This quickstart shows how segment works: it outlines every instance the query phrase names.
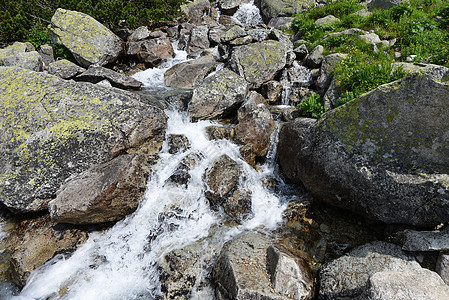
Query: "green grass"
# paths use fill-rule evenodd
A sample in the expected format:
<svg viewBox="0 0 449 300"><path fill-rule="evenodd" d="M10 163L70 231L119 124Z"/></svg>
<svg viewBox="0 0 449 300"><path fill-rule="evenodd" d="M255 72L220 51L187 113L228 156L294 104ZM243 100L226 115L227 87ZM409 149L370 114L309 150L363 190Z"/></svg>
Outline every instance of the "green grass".
<svg viewBox="0 0 449 300"><path fill-rule="evenodd" d="M316 93L312 93L309 97L302 101L298 106L300 108L300 112L302 116L306 117L319 118L325 111L322 98L317 94Z"/></svg>

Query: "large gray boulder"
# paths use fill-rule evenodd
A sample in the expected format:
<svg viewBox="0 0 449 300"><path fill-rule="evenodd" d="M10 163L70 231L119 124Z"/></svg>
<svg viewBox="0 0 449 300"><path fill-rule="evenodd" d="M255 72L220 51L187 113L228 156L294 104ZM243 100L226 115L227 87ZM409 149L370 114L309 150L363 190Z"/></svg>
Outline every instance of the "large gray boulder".
<svg viewBox="0 0 449 300"><path fill-rule="evenodd" d="M110 69L98 66L90 66L89 69L76 77L75 80L80 81L95 83L101 82L106 79L110 82L113 87L124 89L140 89L142 83L131 77L114 71Z"/></svg>
<svg viewBox="0 0 449 300"><path fill-rule="evenodd" d="M52 41L62 44L72 53L74 57L81 66L86 67L90 66L91 64L104 65L115 61L122 51L122 40L103 25L88 15L80 12L72 11L58 8L51 20L52 23L50 27L51 37Z"/></svg>
<svg viewBox="0 0 449 300"><path fill-rule="evenodd" d="M231 158L227 155L222 155L216 160L210 170L208 170L205 176L207 187L206 197L208 198L213 206L220 204L227 198L232 190L235 189L239 181L240 176L242 172L241 167Z"/></svg>
<svg viewBox="0 0 449 300"><path fill-rule="evenodd" d="M315 198L387 223L401 223L426 226L430 226L449 221L449 164L447 158L449 154L449 116L447 108L449 104L449 69L442 67L430 74L422 72L414 73L398 81L384 85L324 115L318 122L307 129L298 121L294 121L281 128L279 149L280 162L286 176L298 182L302 182Z"/></svg>
<svg viewBox="0 0 449 300"><path fill-rule="evenodd" d="M190 37L187 44L187 48L186 51L190 54L195 56L199 54L200 54L201 51L206 49L210 47L210 43L209 41L208 34L209 30L207 26L197 26L192 29L190 33Z"/></svg>
<svg viewBox="0 0 449 300"><path fill-rule="evenodd" d="M39 72L43 70L43 61L41 55L36 51L18 53L14 55L7 56L3 58L0 58L0 66L17 67L28 69Z"/></svg>
<svg viewBox="0 0 449 300"><path fill-rule="evenodd" d="M56 197L56 192L65 180L98 164L106 162L119 155L128 152L155 153L161 148L166 126L166 118L161 109L143 103L138 95L113 88L106 88L88 83L80 83L64 80L54 76L18 68L0 67L0 125L1 131L0 142L2 149L0 156L0 201L10 210L20 213L45 210L49 201Z"/></svg>
<svg viewBox="0 0 449 300"><path fill-rule="evenodd" d="M94 167L83 172L68 181L58 190L56 199L49 202L49 209L52 219L59 223L84 224L92 224L116 221L135 211L146 189L146 181L150 170L147 162L148 160L144 154L129 154L121 155L107 162Z"/></svg>
<svg viewBox="0 0 449 300"><path fill-rule="evenodd" d="M48 66L48 72L49 74L57 76L63 79L71 79L77 75L82 73L86 71L86 69L81 67L70 61L66 59L62 59L51 63Z"/></svg>
<svg viewBox="0 0 449 300"><path fill-rule="evenodd" d="M262 84L271 80L275 77L277 73L285 67L286 63L287 50L287 45L278 41L269 40L236 47L233 49L230 61L231 68L246 79L250 84L250 88L259 88Z"/></svg>
<svg viewBox="0 0 449 300"><path fill-rule="evenodd" d="M224 117L236 111L245 98L248 90L248 84L245 79L229 69L225 68L210 76L205 79L194 89L191 101L188 110L192 118L197 119L212 119Z"/></svg>
<svg viewBox="0 0 449 300"><path fill-rule="evenodd" d="M213 55L207 55L209 56L204 56L197 59L181 63L175 65L169 69L164 73L164 84L169 87L184 88L193 88L210 73L215 69L218 64Z"/></svg>
<svg viewBox="0 0 449 300"><path fill-rule="evenodd" d="M15 43L4 48L0 49L0 60L5 58L9 56L12 56L27 52L28 51L28 47L26 43L19 42L15 42Z"/></svg>
<svg viewBox="0 0 449 300"><path fill-rule="evenodd" d="M154 38L156 39L145 40L141 42L138 42L136 53L139 61L147 63L152 66L156 66L167 59L172 58L176 55L170 40L164 37ZM129 48L128 51L129 54Z"/></svg>
<svg viewBox="0 0 449 300"><path fill-rule="evenodd" d="M333 71L339 62L347 57L347 54L339 53L335 53L325 56L324 58L321 65L321 71L316 83L318 90L321 95L324 95L329 87L331 83L333 76Z"/></svg>
<svg viewBox="0 0 449 300"><path fill-rule="evenodd" d="M300 299L306 300L313 298L313 279L308 259L304 257L297 257L275 248L267 237L262 234L253 232L243 234L225 245L213 268L212 275L216 285L216 292L218 299L234 299L238 300L253 299L275 300Z"/></svg>
<svg viewBox="0 0 449 300"><path fill-rule="evenodd" d="M314 4L314 0L255 0L255 5L259 8L261 15L263 19L266 24L273 18L280 17L290 17L303 11L307 9Z"/></svg>

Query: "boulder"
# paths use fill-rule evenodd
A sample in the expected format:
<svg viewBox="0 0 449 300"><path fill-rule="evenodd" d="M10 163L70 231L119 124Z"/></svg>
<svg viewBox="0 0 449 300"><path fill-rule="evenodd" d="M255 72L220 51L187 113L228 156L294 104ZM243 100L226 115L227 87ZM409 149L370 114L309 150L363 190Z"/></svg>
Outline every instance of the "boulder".
<svg viewBox="0 0 449 300"><path fill-rule="evenodd" d="M139 49L137 52L137 56L139 61L147 63L154 67L158 65L163 61L169 58L173 58L175 55L173 47L169 39L167 38L155 38L157 39L146 40L139 43Z"/></svg>
<svg viewBox="0 0 449 300"><path fill-rule="evenodd" d="M147 39L150 37L151 32L148 28L147 26L140 26L132 32L132 33L128 38L128 42L133 41L135 42Z"/></svg>
<svg viewBox="0 0 449 300"><path fill-rule="evenodd" d="M333 108L339 106L338 100L342 94L340 86L338 82L335 77L332 77L329 86L326 91L323 98L324 107L326 111L328 111Z"/></svg>
<svg viewBox="0 0 449 300"><path fill-rule="evenodd" d="M291 23L294 19L294 17L279 17L275 18L272 18L269 22L267 26L270 28L275 28L281 30L290 30L291 28Z"/></svg>
<svg viewBox="0 0 449 300"><path fill-rule="evenodd" d="M40 55L36 50L31 52L25 52L0 58L0 66L4 66L13 67L13 66L27 69L39 72L43 70L43 61Z"/></svg>
<svg viewBox="0 0 449 300"><path fill-rule="evenodd" d="M75 80L80 81L95 83L97 83L106 79L110 82L112 86L122 89L140 89L142 83L131 77L114 71L110 69L98 66L90 66L88 70L77 76L76 76Z"/></svg>
<svg viewBox="0 0 449 300"><path fill-rule="evenodd" d="M402 249L408 251L449 251L449 232L447 229L440 231L427 231L405 230L402 234L404 239Z"/></svg>
<svg viewBox="0 0 449 300"><path fill-rule="evenodd" d="M228 29L234 26L243 26L243 24L233 16L223 15L222 13L219 18L219 24L223 25L224 26Z"/></svg>
<svg viewBox="0 0 449 300"><path fill-rule="evenodd" d="M189 149L190 147L190 142L188 138L184 135L170 134L168 137L168 151L170 154L183 153Z"/></svg>
<svg viewBox="0 0 449 300"><path fill-rule="evenodd" d="M186 4L181 6L181 9L185 14L189 20L190 23L197 24L201 24L203 20L203 16L208 15L211 10L210 0L196 0L189 2Z"/></svg>
<svg viewBox="0 0 449 300"><path fill-rule="evenodd" d="M221 36L221 42L224 43L228 43L233 40L238 38L247 36L247 32L240 26L236 25L232 27L223 34Z"/></svg>
<svg viewBox="0 0 449 300"><path fill-rule="evenodd" d="M321 71L316 83L318 90L321 95L324 95L329 87L331 83L331 81L333 77L333 71L339 62L347 57L347 54L339 53L334 53L326 56L324 58L321 65Z"/></svg>
<svg viewBox="0 0 449 300"><path fill-rule="evenodd" d="M190 54L195 56L199 54L201 51L210 47L210 43L209 41L208 34L209 30L207 26L197 26L192 29L190 33L190 37L187 44L187 48L186 51Z"/></svg>
<svg viewBox="0 0 449 300"><path fill-rule="evenodd" d="M290 17L303 11L309 8L314 4L314 0L255 0L255 5L259 8L261 15L263 19L266 24L273 18L280 17Z"/></svg>
<svg viewBox="0 0 449 300"><path fill-rule="evenodd" d="M71 79L73 78L77 75L82 73L86 71L87 70L66 59L62 59L51 63L48 66L48 72L49 74L57 76L63 79Z"/></svg>
<svg viewBox="0 0 449 300"><path fill-rule="evenodd" d="M231 125L226 126L216 125L212 125L205 128L205 131L209 139L210 140L231 139L234 137L235 133L235 126Z"/></svg>
<svg viewBox="0 0 449 300"><path fill-rule="evenodd" d="M226 31L223 25L219 27L214 27L209 29L208 37L210 44L211 47L218 45L221 41L221 36L225 34Z"/></svg>
<svg viewBox="0 0 449 300"><path fill-rule="evenodd" d="M331 15L327 15L327 16L317 19L315 22L316 25L321 25L319 26L326 25L331 25L335 23L340 22L340 19L335 17L336 16Z"/></svg>
<svg viewBox="0 0 449 300"><path fill-rule="evenodd" d="M250 232L244 234L225 244L213 268L212 273L213 278L216 284L216 293L218 299L234 299L239 300L252 299L280 300L285 299L302 299L307 300L313 298L313 279L308 259L304 257L296 257L288 253L274 248L269 239L262 234L254 232Z"/></svg>
<svg viewBox="0 0 449 300"><path fill-rule="evenodd" d="M166 118L162 110L154 106L142 103L139 95L113 88L106 88L92 84L67 81L51 75L17 68L0 67L0 126L1 130L0 141L3 150L0 155L0 198L2 203L13 212L22 213L47 209L48 201L55 197L60 186L66 179L128 151L146 153L153 153L160 150L165 132Z"/></svg>
<svg viewBox="0 0 449 300"><path fill-rule="evenodd" d="M248 90L248 85L244 78L238 75L229 69L225 68L206 78L194 89L191 101L188 110L192 118L197 119L211 119L224 117L236 111L245 98Z"/></svg>
<svg viewBox="0 0 449 300"><path fill-rule="evenodd" d="M55 61L55 51L53 46L49 45L41 45L39 48L38 52L42 58L43 63L47 66L51 63Z"/></svg>
<svg viewBox="0 0 449 300"><path fill-rule="evenodd" d="M440 223L449 221L449 165L447 159L449 152L449 115L446 109L449 104L449 85L448 81L449 69L440 67L439 71L429 75L423 72L411 74L400 80L379 87L327 113L305 133L300 121L294 121L283 127L280 133L279 155L281 167L288 178L303 183L307 190L317 199L386 223L400 223L424 226L434 226Z"/></svg>
<svg viewBox="0 0 449 300"><path fill-rule="evenodd" d="M198 154L194 153L191 153L182 159L173 173L169 178L172 182L182 185L187 185L188 181L190 180L191 176L189 172L193 169L202 158L203 157Z"/></svg>
<svg viewBox="0 0 449 300"><path fill-rule="evenodd" d="M19 42L15 42L15 43L11 45L4 48L0 49L0 60L1 60L9 56L19 55L19 54L27 52L27 44L25 43Z"/></svg>
<svg viewBox="0 0 449 300"><path fill-rule="evenodd" d="M11 255L10 262L11 273L13 281L20 287L24 286L31 272L45 263L56 255L62 253L68 254L73 251L81 245L87 240L87 234L79 229L69 228L65 228L50 220L50 216L46 215L35 219L31 219L20 222L14 230L10 231L6 237L0 243L0 248L5 249L5 254Z"/></svg>
<svg viewBox="0 0 449 300"><path fill-rule="evenodd" d="M304 87L304 88L308 87L313 84L312 75L312 70L304 66L296 64L292 66L283 70L281 80L282 83L288 85L286 86Z"/></svg>
<svg viewBox="0 0 449 300"><path fill-rule="evenodd" d="M379 300L402 299L419 299L434 300L449 299L449 286L445 284L443 280L436 273L423 268L419 270L407 271L386 271L376 273L369 278L369 289L366 295L366 299Z"/></svg>
<svg viewBox="0 0 449 300"><path fill-rule="evenodd" d="M230 15L232 16L237 10L241 4L250 2L248 1L250 0L219 0L218 3L220 10L221 13L226 15Z"/></svg>
<svg viewBox="0 0 449 300"><path fill-rule="evenodd" d="M72 178L67 182L58 190L56 199L49 202L49 209L52 219L59 223L84 224L93 224L116 221L135 211L146 189L146 180L150 172L146 156L141 154L131 154L121 155L105 163L98 165L79 174Z"/></svg>
<svg viewBox="0 0 449 300"><path fill-rule="evenodd" d="M436 264L436 271L447 285L449 285L449 255L444 253L440 253Z"/></svg>
<svg viewBox="0 0 449 300"><path fill-rule="evenodd" d="M302 44L293 50L296 56L296 59L302 61L308 54L309 53L306 45L304 44Z"/></svg>
<svg viewBox="0 0 449 300"><path fill-rule="evenodd" d="M360 296L368 287L369 280L371 276L379 272L393 271L398 272L404 272L420 270L422 269L418 262L412 257L403 252L399 246L384 242L376 241L359 247L323 266L319 271L319 299L344 299L345 297L349 299L354 299Z"/></svg>
<svg viewBox="0 0 449 300"><path fill-rule="evenodd" d="M252 200L251 196L252 192L248 189L241 188L234 191L230 197L224 201L222 205L226 215L236 222L240 223L250 215L252 211Z"/></svg>
<svg viewBox="0 0 449 300"><path fill-rule="evenodd" d="M202 80L213 71L214 71L218 63L212 55L207 55L194 60L183 62L175 65L169 69L164 73L164 84L169 87L182 88L193 88L198 85L201 80Z"/></svg>
<svg viewBox="0 0 449 300"><path fill-rule="evenodd" d="M250 83L250 87L254 89L259 87L264 83L273 79L279 71L283 69L286 64L286 54L287 50L285 44L278 41L269 40L267 41L253 43L249 45L239 46L234 48L231 56L230 63L231 67L234 71L242 76Z"/></svg>
<svg viewBox="0 0 449 300"><path fill-rule="evenodd" d="M318 45L311 51L307 57L305 62L307 66L308 66L311 68L319 68L322 62L324 57L323 54L324 51L324 47L320 45Z"/></svg>
<svg viewBox="0 0 449 300"><path fill-rule="evenodd" d="M368 5L367 7L369 11L372 11L376 9L389 9L396 5L406 2L405 0L372 0Z"/></svg>
<svg viewBox="0 0 449 300"><path fill-rule="evenodd" d="M281 102L283 89L283 85L279 82L274 80L270 81L269 81L262 86L262 89L266 98L268 103L271 104L280 104Z"/></svg>
<svg viewBox="0 0 449 300"><path fill-rule="evenodd" d="M218 204L222 204L224 200L228 197L230 193L237 185L242 171L239 165L231 158L227 155L221 155L215 162L211 169L207 171L205 178L206 178L207 189L206 196L210 201L212 206L216 206Z"/></svg>
<svg viewBox="0 0 449 300"><path fill-rule="evenodd" d="M240 143L246 145L250 145L252 151L258 156L264 156L268 150L270 142L270 137L274 127L274 121L269 110L264 103L265 101L261 95L253 91L251 91L246 100L238 110L238 124L235 129L235 139Z"/></svg>
<svg viewBox="0 0 449 300"><path fill-rule="evenodd" d="M100 23L88 15L80 12L72 11L58 8L51 20L50 33L50 37L52 41L64 45L73 55L76 60L81 66L86 67L90 66L91 64L104 65L115 61L122 52L122 43L121 39Z"/></svg>

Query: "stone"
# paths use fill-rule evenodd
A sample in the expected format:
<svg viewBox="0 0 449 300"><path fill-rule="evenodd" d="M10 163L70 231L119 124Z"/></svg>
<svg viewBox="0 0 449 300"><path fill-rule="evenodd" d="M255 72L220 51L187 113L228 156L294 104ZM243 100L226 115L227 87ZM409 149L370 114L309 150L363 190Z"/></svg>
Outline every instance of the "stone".
<svg viewBox="0 0 449 300"><path fill-rule="evenodd" d="M449 196L448 133L449 114L445 113L449 98L448 81L449 69L442 67L439 72L431 73L420 72L411 74L398 81L383 85L326 114L304 135L300 126L294 122L281 128L279 149L281 166L287 177L297 182L302 182L307 190L317 199L328 203L386 223L400 223L421 226L434 226L449 221Z"/></svg>
<svg viewBox="0 0 449 300"><path fill-rule="evenodd" d="M43 70L43 61L40 55L36 50L31 52L25 52L14 55L7 56L3 58L0 58L0 66L14 67L18 67L34 71L39 72Z"/></svg>
<svg viewBox="0 0 449 300"><path fill-rule="evenodd" d="M326 39L330 37L336 37L342 35L347 35L349 36L366 34L367 32L363 30L356 28L352 28L339 32L335 32L328 34L323 37L323 39Z"/></svg>
<svg viewBox="0 0 449 300"><path fill-rule="evenodd" d="M216 160L210 170L208 170L205 177L206 179L207 189L206 196L210 201L212 206L216 206L217 204L221 204L233 189L237 186L240 176L242 172L240 166L231 158L227 155L222 155Z"/></svg>
<svg viewBox="0 0 449 300"><path fill-rule="evenodd" d="M4 249L5 254L11 255L10 262L11 275L13 280L19 287L23 287L32 271L41 266L55 256L61 253L67 254L74 251L87 240L87 233L75 228L66 228L61 226L50 220L49 214L38 218L21 221L14 230L11 231L0 243L0 248Z"/></svg>
<svg viewBox="0 0 449 300"><path fill-rule="evenodd" d="M217 67L218 63L212 55L208 55L196 59L180 63L175 65L169 69L164 73L164 84L169 87L182 88L192 88L196 87L199 83Z"/></svg>
<svg viewBox="0 0 449 300"><path fill-rule="evenodd" d="M286 54L287 50L282 42L269 40L267 41L253 43L249 45L239 46L234 48L231 56L230 63L232 69L241 76L245 78L253 89L259 88L262 84L271 80L277 75L279 71L283 69L286 64Z"/></svg>
<svg viewBox="0 0 449 300"><path fill-rule="evenodd" d="M203 16L209 14L211 7L209 0L195 0L190 2L189 2L184 5L181 6L181 9L185 14L189 20L190 23L195 24L201 24L203 20Z"/></svg>
<svg viewBox="0 0 449 300"><path fill-rule="evenodd" d="M396 272L405 272L418 270L422 269L418 262L415 261L413 257L409 256L398 246L390 243L375 241L356 248L345 255L330 262L321 267L319 274L320 285L318 293L318 298L329 299L327 298L342 299L347 298L354 299L360 296L368 287L369 280L371 276L379 272L395 271Z"/></svg>
<svg viewBox="0 0 449 300"><path fill-rule="evenodd" d="M251 214L252 210L252 200L251 196L252 194L250 190L241 188L234 191L230 197L224 201L222 205L227 216L236 222L240 223L247 218Z"/></svg>
<svg viewBox="0 0 449 300"><path fill-rule="evenodd" d="M296 56L296 59L300 61L302 61L308 54L308 50L306 45L304 44L302 44L293 50Z"/></svg>
<svg viewBox="0 0 449 300"><path fill-rule="evenodd" d="M131 154L121 155L105 163L98 165L79 174L65 183L61 187L57 192L56 199L49 202L49 209L52 219L59 223L68 223L77 225L102 223L120 220L127 215L135 211L146 189L146 180L150 171L145 154Z"/></svg>
<svg viewBox="0 0 449 300"><path fill-rule="evenodd" d="M48 66L48 72L49 74L57 76L63 79L71 79L80 74L86 71L86 69L81 67L70 61L65 59L61 59L51 63Z"/></svg>
<svg viewBox="0 0 449 300"><path fill-rule="evenodd" d="M281 119L283 121L288 122L300 117L300 112L298 108L299 107L293 106L280 105L278 106L274 106L270 107L270 113L276 117L273 118L277 119Z"/></svg>
<svg viewBox="0 0 449 300"><path fill-rule="evenodd" d="M224 126L212 125L205 128L206 133L209 139L210 140L231 139L232 139L235 134L235 131L234 126Z"/></svg>
<svg viewBox="0 0 449 300"><path fill-rule="evenodd" d="M303 11L309 8L314 4L314 0L256 0L254 3L259 9L262 17L265 23L268 23L272 18L281 17L290 17Z"/></svg>
<svg viewBox="0 0 449 300"><path fill-rule="evenodd" d="M449 255L444 253L440 253L436 264L436 270L435 270L447 285L449 285Z"/></svg>
<svg viewBox="0 0 449 300"><path fill-rule="evenodd" d="M332 77L332 79L329 86L326 91L323 98L324 107L326 111L328 111L338 106L339 105L338 100L342 93L339 85L335 77Z"/></svg>
<svg viewBox="0 0 449 300"><path fill-rule="evenodd" d="M189 173L197 164L202 158L201 156L195 153L190 153L192 154L189 154L181 160L179 164L173 173L169 178L171 181L181 185L187 185L188 181L190 180L191 176Z"/></svg>
<svg viewBox="0 0 449 300"><path fill-rule="evenodd" d="M228 43L233 40L237 38L243 37L247 35L247 33L241 26L237 26L237 25L232 27L228 30L222 35L221 36L221 42L224 43Z"/></svg>
<svg viewBox="0 0 449 300"><path fill-rule="evenodd" d="M275 249L269 239L261 233L253 232L249 232L241 235L231 241L226 243L221 252L212 270L212 276L215 282L217 299L235 299L239 300L250 299L263 299L270 300L293 299L301 299L310 300L313 296L313 280L310 267L307 258L303 257L295 257L285 252ZM289 296L283 293L287 291L292 293ZM274 275L270 280L268 274ZM274 278L274 287L272 282Z"/></svg>
<svg viewBox="0 0 449 300"><path fill-rule="evenodd" d="M105 88L97 85L63 80L55 76L17 68L0 67L0 125L1 131L0 142L3 150L0 155L0 197L2 204L15 213L22 213L46 210L48 202L56 196L56 192L66 179L128 151L149 154L160 151L165 133L166 117L162 110L152 105L143 103L138 95L118 89Z"/></svg>
<svg viewBox="0 0 449 300"><path fill-rule="evenodd" d="M367 6L368 10L371 11L375 10L376 9L389 9L396 5L406 2L407 1L401 0L372 0Z"/></svg>
<svg viewBox="0 0 449 300"><path fill-rule="evenodd" d="M339 62L346 58L348 54L338 53L334 53L326 56L324 58L322 62L321 67L320 75L317 80L316 84L318 88L318 92L322 95L324 95L329 87L331 83L333 76L333 71Z"/></svg>
<svg viewBox="0 0 449 300"><path fill-rule="evenodd" d="M319 26L326 25L331 25L340 22L340 19L335 17L336 16L331 15L327 15L327 16L317 19L315 22L316 25L321 25Z"/></svg>
<svg viewBox="0 0 449 300"><path fill-rule="evenodd" d="M19 55L19 54L27 52L27 44L20 42L15 42L15 43L11 45L4 48L0 49L0 60L1 60L9 56L12 56Z"/></svg>
<svg viewBox="0 0 449 300"><path fill-rule="evenodd" d="M221 37L226 31L224 27L214 27L209 29L208 37L210 44L211 47L218 45L221 41Z"/></svg>
<svg viewBox="0 0 449 300"><path fill-rule="evenodd" d="M132 32L132 34L128 37L128 41L135 41L135 42L147 39L150 37L151 32L148 28L147 26L140 26Z"/></svg>
<svg viewBox="0 0 449 300"><path fill-rule="evenodd" d="M375 45L381 43L381 41L378 35L374 33L369 33L361 35L357 38L364 41L368 44Z"/></svg>
<svg viewBox="0 0 449 300"><path fill-rule="evenodd" d="M274 121L269 110L263 102L265 102L264 98L256 92L251 91L246 100L238 110L238 123L235 129L235 139L240 143L246 145L250 145L251 149L255 154L257 156L264 156L268 150L270 142L270 137L274 127Z"/></svg>
<svg viewBox="0 0 449 300"><path fill-rule="evenodd" d="M110 69L98 66L90 66L87 71L86 71L73 78L77 81L89 82L93 83L97 83L105 79L109 81L112 86L117 88L124 89L140 89L142 83L131 77L114 71Z"/></svg>
<svg viewBox="0 0 449 300"><path fill-rule="evenodd" d="M203 50L209 48L210 46L208 35L209 30L207 26L195 26L191 31L190 35L190 39L188 40L187 47L186 51L190 54L192 54L196 55Z"/></svg>
<svg viewBox="0 0 449 300"><path fill-rule="evenodd" d="M254 41L258 41L259 42L267 40L271 32L270 30L262 28L258 28L254 29L251 29L246 32L247 34L251 36Z"/></svg>
<svg viewBox="0 0 449 300"><path fill-rule="evenodd" d="M250 2L248 1L250 0L219 0L218 3L220 10L221 13L223 14L232 16L237 10L241 4Z"/></svg>
<svg viewBox="0 0 449 300"><path fill-rule="evenodd" d="M169 39L167 38L157 38L155 39L147 40L143 41L140 45L140 50L137 54L139 61L148 63L152 66L157 66L163 61L169 58L173 58L175 55L173 47Z"/></svg>
<svg viewBox="0 0 449 300"><path fill-rule="evenodd" d="M51 63L55 61L55 53L54 48L50 45L41 45L38 52L40 55L44 64L47 66Z"/></svg>
<svg viewBox="0 0 449 300"><path fill-rule="evenodd" d="M283 85L280 82L273 80L269 81L262 86L262 89L266 98L268 103L271 104L280 104L281 102L283 89Z"/></svg>
<svg viewBox="0 0 449 300"><path fill-rule="evenodd" d="M229 29L233 27L234 26L243 26L243 24L238 20L235 17L221 14L219 18L219 24L220 24L226 27L225 28Z"/></svg>
<svg viewBox="0 0 449 300"><path fill-rule="evenodd" d="M267 26L270 28L275 28L281 30L290 30L291 28L291 24L294 19L294 17L276 17L278 18L273 18L268 22Z"/></svg>
<svg viewBox="0 0 449 300"><path fill-rule="evenodd" d="M320 45L318 45L311 51L307 57L305 62L307 66L308 66L311 68L316 68L320 67L324 57L323 58L324 47Z"/></svg>
<svg viewBox="0 0 449 300"><path fill-rule="evenodd" d="M73 55L76 60L81 66L86 67L90 66L91 64L104 65L115 61L121 53L123 49L122 40L103 25L88 15L78 12L58 8L53 16L51 20L50 33L50 39L54 42L64 45Z"/></svg>
<svg viewBox="0 0 449 300"><path fill-rule="evenodd" d="M292 36L289 34L277 29L272 29L269 33L268 38L272 40L281 42L287 51L295 49L294 48L294 46L291 40Z"/></svg>
<svg viewBox="0 0 449 300"><path fill-rule="evenodd" d="M229 69L225 68L206 78L194 89L191 101L190 101L188 110L192 119L212 119L224 117L236 111L246 97L248 85L244 78L238 75Z"/></svg>
<svg viewBox="0 0 449 300"><path fill-rule="evenodd" d="M306 88L312 85L313 81L311 69L308 68L301 65L294 65L294 66L287 68L284 69L282 74L281 81L283 83L289 86L302 87Z"/></svg>
<svg viewBox="0 0 449 300"><path fill-rule="evenodd" d="M402 233L404 240L402 249L408 251L445 251L449 250L449 230L435 231L422 231L410 230L406 230Z"/></svg>
<svg viewBox="0 0 449 300"><path fill-rule="evenodd" d="M434 300L449 299L449 286L445 284L443 280L434 272L423 268L419 270L407 271L388 271L376 273L369 278L369 289L366 299L380 300L401 299L410 299L408 300L419 299Z"/></svg>
<svg viewBox="0 0 449 300"><path fill-rule="evenodd" d="M168 151L170 154L183 153L189 149L190 147L190 142L186 136L182 135L170 134L168 137L168 147L169 147Z"/></svg>

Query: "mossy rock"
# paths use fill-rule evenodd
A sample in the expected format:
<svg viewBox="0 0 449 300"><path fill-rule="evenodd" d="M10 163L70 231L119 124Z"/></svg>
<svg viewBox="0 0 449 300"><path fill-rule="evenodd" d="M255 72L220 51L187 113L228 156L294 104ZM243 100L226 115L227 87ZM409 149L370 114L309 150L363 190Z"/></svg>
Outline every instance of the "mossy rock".
<svg viewBox="0 0 449 300"><path fill-rule="evenodd" d="M315 2L314 0L256 0L255 5L260 9L261 15L263 19L266 24L273 18L280 17L290 17L303 11L311 7Z"/></svg>
<svg viewBox="0 0 449 300"><path fill-rule="evenodd" d="M107 161L123 153L132 152L154 153L160 149L165 131L166 121L164 113L158 108L142 103L137 95L117 89L103 87L89 83L79 83L63 80L55 76L12 67L0 67L0 148L0 201L13 212L22 213L47 209L47 202L54 198L59 187L66 179L88 169L93 166Z"/></svg>

